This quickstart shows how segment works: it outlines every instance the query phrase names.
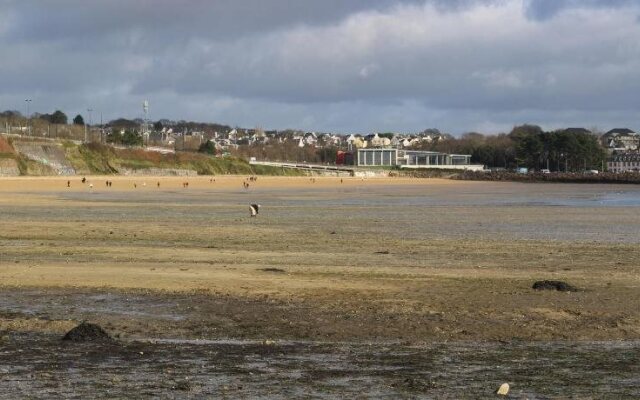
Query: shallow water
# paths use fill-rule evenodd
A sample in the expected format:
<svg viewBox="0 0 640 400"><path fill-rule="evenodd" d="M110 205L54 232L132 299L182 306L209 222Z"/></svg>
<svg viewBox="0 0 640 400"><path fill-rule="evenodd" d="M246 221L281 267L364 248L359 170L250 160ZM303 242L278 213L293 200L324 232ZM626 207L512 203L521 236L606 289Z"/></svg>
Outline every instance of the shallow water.
<svg viewBox="0 0 640 400"><path fill-rule="evenodd" d="M53 221L89 221L107 224L111 221L127 221L144 223L181 222L197 225L235 224L247 217L249 203L262 203L260 224L284 229L299 228L304 235L304 229L333 231L337 228L347 234L357 234L352 227L361 226L375 234L387 235L391 232L405 239L429 240L439 237L458 237L483 240L515 239L520 240L595 241L614 243L638 243L637 220L632 216L640 214L640 187L628 185L559 184L533 184L494 182L423 185L369 185L363 183L330 187L313 186L283 189L254 187L250 190L194 190L118 192L63 192L52 194L53 198L63 200L55 205L55 213L48 207L2 206L0 210L8 218L22 219L43 218Z"/></svg>
<svg viewBox="0 0 640 400"><path fill-rule="evenodd" d="M296 206L311 201L320 206L461 206L556 206L579 207L640 207L640 186L630 185L576 184L543 184L531 183L489 182L478 184L474 182L463 185L371 185L361 184L323 188L312 186L292 189L268 188L254 187L251 191L241 190L215 190L217 189L180 191L98 192L59 192L54 194L64 199L97 202L119 202L157 204L228 205L244 204L246 199L276 199L284 205Z"/></svg>

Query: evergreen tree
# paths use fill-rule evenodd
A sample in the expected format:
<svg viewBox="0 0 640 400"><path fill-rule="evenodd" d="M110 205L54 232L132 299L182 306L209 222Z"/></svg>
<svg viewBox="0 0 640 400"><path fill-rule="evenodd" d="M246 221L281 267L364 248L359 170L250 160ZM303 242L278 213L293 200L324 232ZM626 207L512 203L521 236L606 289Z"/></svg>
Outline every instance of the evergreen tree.
<svg viewBox="0 0 640 400"><path fill-rule="evenodd" d="M55 124L67 124L68 120L66 114L59 110L56 110L50 117L49 119L50 123Z"/></svg>

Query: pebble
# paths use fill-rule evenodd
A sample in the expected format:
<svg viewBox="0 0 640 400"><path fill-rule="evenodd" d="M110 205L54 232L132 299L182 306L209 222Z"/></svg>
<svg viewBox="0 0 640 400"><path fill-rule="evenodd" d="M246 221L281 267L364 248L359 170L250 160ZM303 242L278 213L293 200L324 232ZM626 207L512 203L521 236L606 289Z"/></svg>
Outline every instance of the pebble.
<svg viewBox="0 0 640 400"><path fill-rule="evenodd" d="M508 383L503 383L497 391L496 393L499 395L501 395L505 396L508 394L510 387Z"/></svg>

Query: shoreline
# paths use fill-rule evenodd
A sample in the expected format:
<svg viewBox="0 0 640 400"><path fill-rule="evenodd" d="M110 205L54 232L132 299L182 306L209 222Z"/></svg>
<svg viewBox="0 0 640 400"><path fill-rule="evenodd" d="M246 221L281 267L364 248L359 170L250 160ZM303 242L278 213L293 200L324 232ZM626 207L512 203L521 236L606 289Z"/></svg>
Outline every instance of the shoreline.
<svg viewBox="0 0 640 400"><path fill-rule="evenodd" d="M512 172L476 172L468 171L451 177L452 180L464 181L501 182L540 183L564 183L587 184L640 184L640 173L635 172L621 173L613 173L603 172L596 174L570 173L551 173L547 174L541 173L531 173L523 174Z"/></svg>

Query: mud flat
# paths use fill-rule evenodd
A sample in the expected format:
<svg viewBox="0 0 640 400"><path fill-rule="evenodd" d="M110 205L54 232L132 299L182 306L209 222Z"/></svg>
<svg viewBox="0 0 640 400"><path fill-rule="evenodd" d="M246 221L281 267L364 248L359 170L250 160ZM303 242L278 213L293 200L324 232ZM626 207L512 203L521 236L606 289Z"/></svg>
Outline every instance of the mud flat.
<svg viewBox="0 0 640 400"><path fill-rule="evenodd" d="M114 344L71 344L46 335L12 335L3 346L0 387L3 393L22 398L84 398L159 398L308 398L331 399L352 396L359 398L410 398L451 399L492 398L496 388L505 381L512 384L511 398L594 398L636 398L640 396L639 379L640 343L583 342L579 343L488 343L456 342L411 346L389 343L376 344L287 342L268 345L257 342L180 342L164 343L137 341Z"/></svg>
<svg viewBox="0 0 640 400"><path fill-rule="evenodd" d="M640 321L639 226L638 191L634 186L564 185L445 181L436 179L276 178L260 177L245 190L245 177L126 177L73 179L68 189L66 178L0 178L0 332L0 392L19 397L97 393L106 397L211 396L280 398L309 396L332 398L352 394L374 397L475 398L489 395L503 382L510 382L514 398L625 398L638 397ZM64 333L84 320L101 325L120 345L71 345L58 342ZM575 292L537 291L530 286L538 280L564 280L579 289ZM263 204L258 218L249 218L249 203Z"/></svg>

